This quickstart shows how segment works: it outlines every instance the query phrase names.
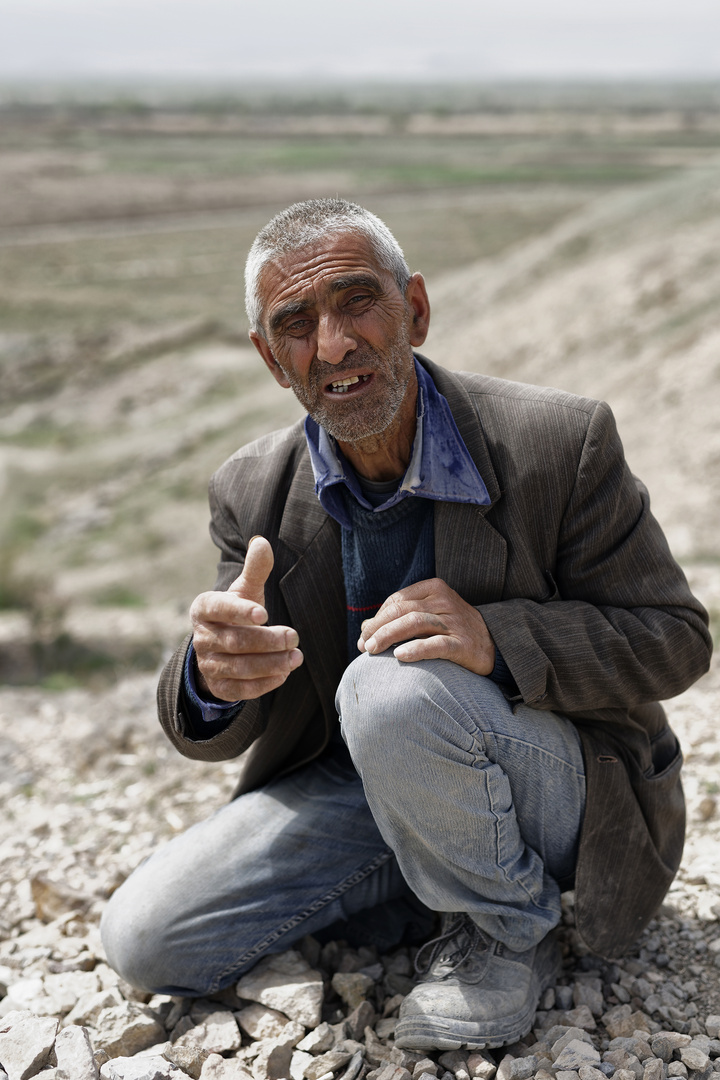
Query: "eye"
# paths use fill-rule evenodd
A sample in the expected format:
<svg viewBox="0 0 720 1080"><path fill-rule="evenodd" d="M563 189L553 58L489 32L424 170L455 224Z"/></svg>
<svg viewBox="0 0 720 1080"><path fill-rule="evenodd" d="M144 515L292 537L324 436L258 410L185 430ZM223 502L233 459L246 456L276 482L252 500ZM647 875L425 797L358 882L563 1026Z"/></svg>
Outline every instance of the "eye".
<svg viewBox="0 0 720 1080"><path fill-rule="evenodd" d="M298 337L302 336L308 332L312 325L312 320L305 318L297 318L286 324L284 328L284 332L292 336Z"/></svg>
<svg viewBox="0 0 720 1080"><path fill-rule="evenodd" d="M366 291L352 293L345 301L345 305L355 311L364 307L372 303L374 296L373 294Z"/></svg>

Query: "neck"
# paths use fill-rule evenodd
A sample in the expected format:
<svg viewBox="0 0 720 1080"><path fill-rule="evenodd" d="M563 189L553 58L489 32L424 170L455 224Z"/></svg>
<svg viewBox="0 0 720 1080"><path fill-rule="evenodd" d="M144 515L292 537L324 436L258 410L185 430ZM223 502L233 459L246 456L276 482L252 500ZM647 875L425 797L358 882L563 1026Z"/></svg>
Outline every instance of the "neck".
<svg viewBox="0 0 720 1080"><path fill-rule="evenodd" d="M395 479L404 475L410 462L416 429L417 381L413 378L413 382L390 426L383 432L349 443L338 440L338 444L355 471L369 480L382 481Z"/></svg>

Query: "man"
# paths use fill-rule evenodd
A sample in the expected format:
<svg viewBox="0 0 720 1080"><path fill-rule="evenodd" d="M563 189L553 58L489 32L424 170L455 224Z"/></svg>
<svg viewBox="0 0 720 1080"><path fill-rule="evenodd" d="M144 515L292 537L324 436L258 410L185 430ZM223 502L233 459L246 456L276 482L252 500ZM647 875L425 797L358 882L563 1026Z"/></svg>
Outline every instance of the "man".
<svg viewBox="0 0 720 1080"><path fill-rule="evenodd" d="M269 222L254 243L245 269L251 340L280 386L291 388L308 412L306 421L244 447L219 470L211 483L212 537L222 553L216 590L199 596L192 607L193 634L168 664L159 687L160 719L171 741L187 756L216 761L243 753L239 795L230 805L156 853L114 895L102 926L108 959L130 982L157 991L202 994L229 984L262 956L339 922L366 923L383 946L417 930L427 910L442 913L442 933L417 954L423 978L404 1000L396 1030L397 1045L422 1049L499 1046L528 1031L541 993L556 977L560 890L575 886L577 927L590 948L609 957L627 948L657 908L680 861L684 825L679 748L656 700L679 693L707 668L710 649L705 612L692 596L649 509L646 491L631 477L607 406L562 392L445 371L412 351L424 344L430 307L422 276L410 274L398 244L377 217L340 199L296 204Z"/></svg>

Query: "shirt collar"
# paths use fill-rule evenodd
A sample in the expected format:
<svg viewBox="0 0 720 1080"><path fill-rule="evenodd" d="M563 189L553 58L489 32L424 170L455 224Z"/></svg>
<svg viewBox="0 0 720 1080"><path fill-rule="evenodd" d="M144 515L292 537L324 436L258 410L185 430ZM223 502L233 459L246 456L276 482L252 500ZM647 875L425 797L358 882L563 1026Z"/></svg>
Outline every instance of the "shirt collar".
<svg viewBox="0 0 720 1080"><path fill-rule="evenodd" d="M345 528L352 527L344 506L340 485L344 484L361 506L376 513L388 509L410 495L441 501L488 505L491 501L485 485L459 433L447 401L437 389L429 374L415 359L415 368L418 381L417 426L410 462L397 490L380 506L373 507L362 493L356 474L332 437L308 415L305 421L305 432L315 479L315 491L323 508Z"/></svg>

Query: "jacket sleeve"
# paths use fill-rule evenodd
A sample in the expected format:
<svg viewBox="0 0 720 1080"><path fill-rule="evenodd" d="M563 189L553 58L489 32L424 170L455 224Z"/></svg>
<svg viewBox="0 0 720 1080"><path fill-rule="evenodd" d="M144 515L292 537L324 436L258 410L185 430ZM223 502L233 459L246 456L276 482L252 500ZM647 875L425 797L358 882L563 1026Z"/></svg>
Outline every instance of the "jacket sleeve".
<svg viewBox="0 0 720 1080"><path fill-rule="evenodd" d="M708 668L711 649L707 614L691 593L683 573L671 556L665 537L650 510L647 490L630 474L609 406L599 402L589 423L573 487L559 527L556 565L547 569L556 589L543 604L518 597L478 606L492 636L516 682L523 702L533 707L573 714L634 706L671 697L683 691Z"/></svg>
<svg viewBox="0 0 720 1080"><path fill-rule="evenodd" d="M228 722L193 722L184 691L184 669L187 652L192 640L192 635L188 635L170 659L161 673L157 693L158 716L165 734L180 753L192 759L218 761L234 757L244 752L266 728L267 712L261 701L250 701ZM246 550L236 523L230 521L217 495L214 475L210 482L211 536L222 553L215 588L224 591L242 570Z"/></svg>

